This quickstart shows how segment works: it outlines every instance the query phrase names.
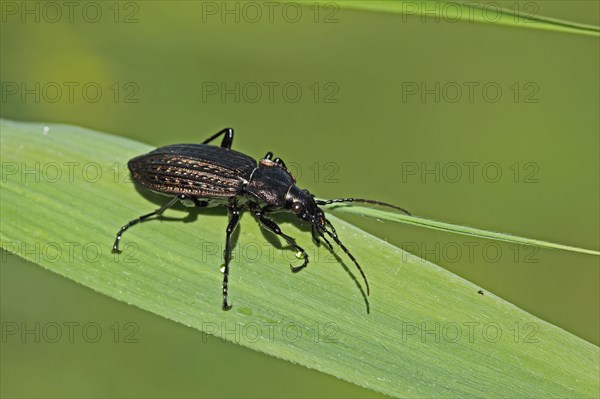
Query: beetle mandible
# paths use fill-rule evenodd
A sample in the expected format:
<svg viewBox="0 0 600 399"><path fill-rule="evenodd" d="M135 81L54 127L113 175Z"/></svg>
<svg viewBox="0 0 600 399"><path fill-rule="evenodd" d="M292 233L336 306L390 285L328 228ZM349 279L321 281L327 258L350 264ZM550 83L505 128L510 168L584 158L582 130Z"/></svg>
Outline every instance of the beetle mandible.
<svg viewBox="0 0 600 399"><path fill-rule="evenodd" d="M159 216L178 201L189 207L227 206L229 213L229 222L226 229L222 291L223 295L222 310L228 310L232 307L228 302L228 278L232 247L231 236L237 225L242 210L247 209L253 213L263 227L282 238L301 255L303 262L297 266L290 265L292 272L297 272L308 266L309 258L305 250L296 243L295 239L283 233L278 225L266 215L278 211L291 211L300 219L311 224L312 237L316 245L320 245L320 238L333 250L331 243L327 240L326 234L342 249L353 262L363 278L368 295L370 291L366 276L358 262L340 240L333 225L329 222L320 206L344 202L358 202L386 206L409 214L406 210L398 206L378 201L360 198L341 198L326 200L317 199L307 190L298 188L294 177L280 158L273 158L273 153L269 152L258 162L249 156L231 149L234 135L233 128L224 128L200 144L178 144L165 146L129 160L128 167L135 182L152 191L172 197L168 202L155 211L131 220L118 231L112 251L119 254L119 246L123 233L129 228L154 216ZM214 140L223 135L221 146L208 145Z"/></svg>

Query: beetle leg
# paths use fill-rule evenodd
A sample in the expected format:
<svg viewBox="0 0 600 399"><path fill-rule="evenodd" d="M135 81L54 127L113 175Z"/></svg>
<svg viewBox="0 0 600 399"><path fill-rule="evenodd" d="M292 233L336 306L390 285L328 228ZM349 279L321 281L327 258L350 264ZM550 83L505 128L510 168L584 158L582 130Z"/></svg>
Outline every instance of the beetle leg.
<svg viewBox="0 0 600 399"><path fill-rule="evenodd" d="M281 166L285 169L287 170L287 168L284 162L281 158L278 157L274 159L273 162Z"/></svg>
<svg viewBox="0 0 600 399"><path fill-rule="evenodd" d="M315 244L315 245L319 246L321 245L321 241L320 241L316 231L316 229L314 225L311 225L311 233L313 241Z"/></svg>
<svg viewBox="0 0 600 399"><path fill-rule="evenodd" d="M240 214L240 210L234 206L232 204L229 208L230 219L226 231L226 242L224 254L223 285L222 284L223 295L223 299L222 310L230 310L232 306L228 304L227 300L228 292L228 284L229 264L231 257L231 236L237 225L239 220Z"/></svg>
<svg viewBox="0 0 600 399"><path fill-rule="evenodd" d="M274 154L270 151L268 152L267 152L265 156L264 155L263 159L270 160L272 159L273 155Z"/></svg>
<svg viewBox="0 0 600 399"><path fill-rule="evenodd" d="M255 214L261 223L265 227L275 234L284 238L286 242L300 253L301 253L304 260L301 266L294 266L290 264L291 271L295 273L301 270L307 266L309 262L308 254L306 252L303 248L297 245L295 239L283 233L278 225L273 221L267 218L263 215L261 211L255 211Z"/></svg>
<svg viewBox="0 0 600 399"><path fill-rule="evenodd" d="M155 215L159 216L167 209L174 205L180 198L175 196L172 200L165 204L155 211L139 217L130 221L119 230L116 237L113 247L112 252L115 253L119 253L121 252L118 247L123 234L126 230L135 225Z"/></svg>
<svg viewBox="0 0 600 399"><path fill-rule="evenodd" d="M218 137L222 135L224 135L221 145L221 147L225 148L230 149L232 145L234 133L234 130L231 128L226 128L218 132L203 142L201 143L203 144L207 144L209 143Z"/></svg>

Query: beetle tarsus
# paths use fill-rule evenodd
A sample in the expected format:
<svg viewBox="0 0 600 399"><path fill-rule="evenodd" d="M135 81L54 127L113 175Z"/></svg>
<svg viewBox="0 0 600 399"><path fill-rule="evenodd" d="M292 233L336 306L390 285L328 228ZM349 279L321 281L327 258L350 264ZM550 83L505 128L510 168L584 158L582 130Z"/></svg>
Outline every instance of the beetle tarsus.
<svg viewBox="0 0 600 399"><path fill-rule="evenodd" d="M304 263L302 265L298 266L294 266L290 264L291 271L292 273L296 273L300 271L306 267L308 263L308 259L306 259Z"/></svg>
<svg viewBox="0 0 600 399"><path fill-rule="evenodd" d="M303 262L301 266L296 266L290 265L291 271L295 273L301 270L307 266L309 262L309 258L307 252L301 247L297 245L295 239L289 236L282 232L280 226L272 220L267 218L262 214L262 210L253 210L256 216L262 225L275 234L281 237L291 246L298 252L302 254Z"/></svg>
<svg viewBox="0 0 600 399"><path fill-rule="evenodd" d="M303 269L308 265L309 261L308 255L305 250L296 244L294 239L292 239L292 243L289 243L298 251L297 255L298 257L298 253L300 253L303 259L303 264L299 266L294 266L290 264L290 266L292 273L296 273Z"/></svg>

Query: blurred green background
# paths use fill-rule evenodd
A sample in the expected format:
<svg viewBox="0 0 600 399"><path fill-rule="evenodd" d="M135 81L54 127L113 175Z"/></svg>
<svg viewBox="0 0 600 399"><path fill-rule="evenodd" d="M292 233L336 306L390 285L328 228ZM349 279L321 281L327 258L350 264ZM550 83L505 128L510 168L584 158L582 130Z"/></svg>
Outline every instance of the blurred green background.
<svg viewBox="0 0 600 399"><path fill-rule="evenodd" d="M75 124L157 145L201 141L224 126L236 129L234 148L259 158L270 149L288 163L302 185L321 197L362 196L401 204L417 215L593 249L599 248L599 38L492 24L471 23L339 9L335 6L274 6L270 15L264 3L165 1L129 2L80 2L71 10L60 3L2 1L1 52L2 118ZM115 301L3 252L1 272L1 324L99 323L105 336L99 343L21 340L3 333L0 368L2 397L376 397L380 395L333 378L220 340ZM493 243L404 226L344 216L356 224L398 246L425 257L534 314L595 344L599 344L600 282L598 257ZM499 4L524 7L522 11L599 25L599 2L510 2ZM126 322L137 324L136 343L112 342L115 322L122 333Z"/></svg>

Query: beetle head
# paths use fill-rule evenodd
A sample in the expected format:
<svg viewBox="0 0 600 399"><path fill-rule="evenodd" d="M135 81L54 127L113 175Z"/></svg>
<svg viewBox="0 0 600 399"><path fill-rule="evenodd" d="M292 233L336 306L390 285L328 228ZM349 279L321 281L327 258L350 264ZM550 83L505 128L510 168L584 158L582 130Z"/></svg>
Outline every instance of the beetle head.
<svg viewBox="0 0 600 399"><path fill-rule="evenodd" d="M318 228L324 228L326 221L325 216L323 212L316 203L313 195L307 190L303 190L294 185L290 189L287 195L286 207L298 217L302 220L310 222L314 226Z"/></svg>
<svg viewBox="0 0 600 399"><path fill-rule="evenodd" d="M302 220L312 223L312 231L313 237L319 246L319 236L332 251L333 247L326 237L326 235L332 239L348 256L356 266L363 278L366 284L367 296L369 293L369 287L367 279L362 269L354 257L341 241L338 236L334 227L329 220L327 220L323 211L319 207L321 200L315 200L314 196L309 191L300 189L293 184L288 192L286 198L286 208L291 210L294 213Z"/></svg>

